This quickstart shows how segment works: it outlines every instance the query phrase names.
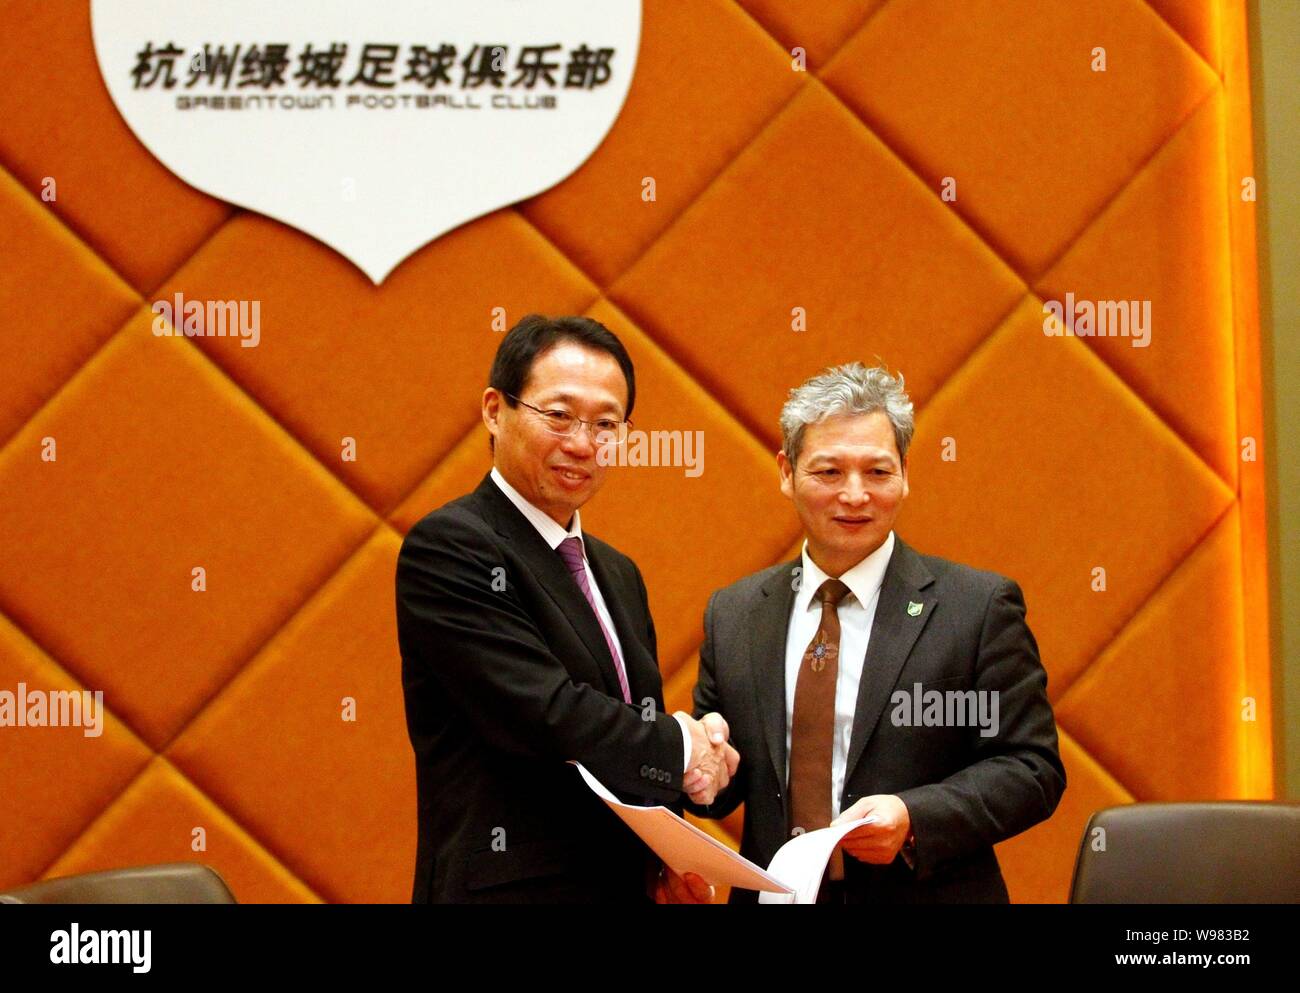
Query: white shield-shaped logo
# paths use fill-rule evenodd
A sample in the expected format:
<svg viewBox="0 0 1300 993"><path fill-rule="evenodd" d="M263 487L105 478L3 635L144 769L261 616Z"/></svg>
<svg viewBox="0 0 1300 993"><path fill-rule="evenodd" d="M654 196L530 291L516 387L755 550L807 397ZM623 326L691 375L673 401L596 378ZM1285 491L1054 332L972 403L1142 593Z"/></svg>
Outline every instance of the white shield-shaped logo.
<svg viewBox="0 0 1300 993"><path fill-rule="evenodd" d="M575 171L603 140L623 105L635 69L641 22L641 0L418 0L277 2L265 0L91 0L95 51L110 95L132 131L153 154L185 182L212 195L285 222L334 247L379 284L403 258L443 233L475 217L542 192Z"/></svg>

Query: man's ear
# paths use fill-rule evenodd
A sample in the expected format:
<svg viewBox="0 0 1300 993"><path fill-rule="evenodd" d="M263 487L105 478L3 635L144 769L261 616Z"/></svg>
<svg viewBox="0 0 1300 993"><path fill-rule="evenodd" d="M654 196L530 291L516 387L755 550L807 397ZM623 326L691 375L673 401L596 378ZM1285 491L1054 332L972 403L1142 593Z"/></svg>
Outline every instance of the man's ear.
<svg viewBox="0 0 1300 993"><path fill-rule="evenodd" d="M494 439L499 433L499 422L502 405L502 396L495 388L489 387L483 393L481 406L482 420Z"/></svg>
<svg viewBox="0 0 1300 993"><path fill-rule="evenodd" d="M908 471L908 457L904 456L902 460L901 467L903 483L903 487L902 498L906 498L909 494Z"/></svg>
<svg viewBox="0 0 1300 993"><path fill-rule="evenodd" d="M793 499L793 466L790 462L785 452L782 450L777 453L777 463L780 475L780 488L782 493L789 498Z"/></svg>

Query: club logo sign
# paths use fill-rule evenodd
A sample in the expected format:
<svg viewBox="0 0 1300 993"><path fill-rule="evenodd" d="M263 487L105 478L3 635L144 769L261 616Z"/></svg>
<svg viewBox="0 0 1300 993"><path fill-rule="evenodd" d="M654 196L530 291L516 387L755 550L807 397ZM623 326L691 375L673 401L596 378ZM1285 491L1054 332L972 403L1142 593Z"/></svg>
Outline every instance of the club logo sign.
<svg viewBox="0 0 1300 993"><path fill-rule="evenodd" d="M276 2L269 0L91 0L95 52L110 95L135 136L169 169L196 189L290 224L338 250L378 284L410 253L470 219L545 191L575 171L599 146L622 108L633 75L640 38L641 0L420 0Z"/></svg>

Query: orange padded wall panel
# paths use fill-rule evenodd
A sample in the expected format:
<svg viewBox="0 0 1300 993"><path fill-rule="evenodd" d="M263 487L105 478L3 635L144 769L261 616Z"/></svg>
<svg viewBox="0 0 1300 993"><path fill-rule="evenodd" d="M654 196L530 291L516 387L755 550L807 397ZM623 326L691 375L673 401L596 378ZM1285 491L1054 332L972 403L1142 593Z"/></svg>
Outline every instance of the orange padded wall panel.
<svg viewBox="0 0 1300 993"><path fill-rule="evenodd" d="M297 231L199 194L172 176L132 136L109 101L93 58L87 4L71 0L6 0L0 9L0 222L6 254L0 273L0 687L102 689L109 717L98 738L73 729L0 729L0 886L118 865L196 858L219 868L242 901L406 901L415 842L414 774L403 718L391 580L402 533L425 512L472 487L489 464L476 406L498 338L491 312L588 312L624 336L642 378L637 427L705 431L705 473L694 479L673 468L619 469L588 511L588 527L633 555L648 578L670 707L688 707L709 591L796 549L796 518L776 488L777 413L789 387L830 363L878 358L904 373L919 413L901 534L921 550L1007 573L1021 582L1049 678L1070 785L1054 818L999 848L1015 900L1062 900L1087 814L1115 802L1272 795L1261 463L1242 457L1261 432L1253 204L1240 195L1252 168L1242 0L825 0L646 0L639 68L622 115L594 157L556 189L463 226L417 252L377 288L338 255ZM148 303L173 295L261 301L261 345L152 336ZM1149 301L1151 340L1045 336L1043 302L1065 298ZM740 814L709 830L737 838ZM191 590L193 568L206 570L206 591Z"/></svg>

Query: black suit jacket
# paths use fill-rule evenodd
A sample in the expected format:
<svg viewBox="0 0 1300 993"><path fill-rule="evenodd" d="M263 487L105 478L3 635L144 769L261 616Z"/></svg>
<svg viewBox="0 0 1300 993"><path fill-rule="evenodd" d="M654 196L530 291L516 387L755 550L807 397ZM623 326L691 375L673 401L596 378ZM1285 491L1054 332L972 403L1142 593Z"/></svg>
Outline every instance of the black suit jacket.
<svg viewBox="0 0 1300 993"><path fill-rule="evenodd" d="M916 840L916 869L909 868L900 854L891 865L877 866L845 855L846 899L850 902L1007 902L1007 890L992 846L1051 816L1066 785L1053 714L1046 693L1046 680L1018 584L1004 577L915 552L896 535L895 547L885 572L859 687L841 805L843 811L865 795L896 794L906 803ZM785 651L800 558L752 575L714 594L708 603L694 703L696 716L718 710L727 720L742 762L735 779L710 807L687 806L701 816L724 817L745 803L741 853L764 868L787 839ZM999 694L999 727L996 736L982 737L978 727L896 727L890 695L899 690L912 691L916 682L927 690L996 690ZM730 902L755 902L755 891L733 890ZM921 613L911 616L907 605L920 602Z"/></svg>
<svg viewBox="0 0 1300 993"><path fill-rule="evenodd" d="M659 863L642 842L584 785L570 759L576 759L624 799L680 806L684 754L680 724L664 711L655 636L643 580L631 559L586 533L586 554L616 626L634 703L624 704L615 667L593 611L561 558L487 475L475 491L434 511L415 524L403 542L396 570L397 619L408 732L415 753L418 795L418 836L412 902L645 902Z"/></svg>

